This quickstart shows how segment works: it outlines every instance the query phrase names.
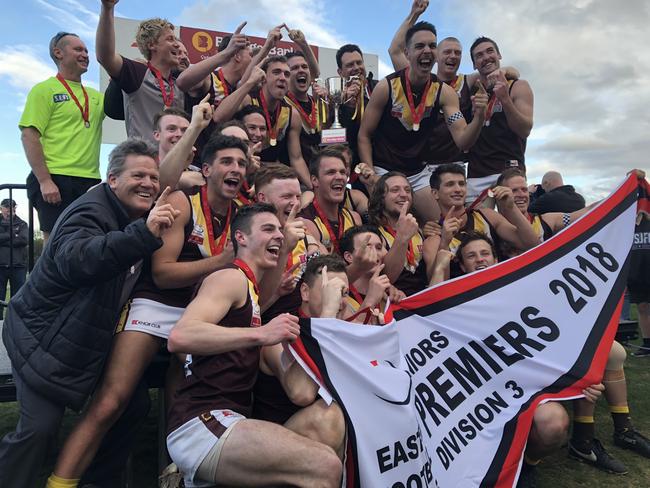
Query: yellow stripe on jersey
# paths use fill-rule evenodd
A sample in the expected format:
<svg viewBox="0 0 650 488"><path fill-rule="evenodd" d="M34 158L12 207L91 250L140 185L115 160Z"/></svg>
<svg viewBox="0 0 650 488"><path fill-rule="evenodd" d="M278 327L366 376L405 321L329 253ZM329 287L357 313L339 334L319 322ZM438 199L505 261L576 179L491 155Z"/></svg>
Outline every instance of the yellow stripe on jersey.
<svg viewBox="0 0 650 488"><path fill-rule="evenodd" d="M303 131L308 134L313 134L318 133L322 131L322 125L326 118L326 114L322 111L327 107L324 104L320 103L320 99L316 99L312 98L312 104L316 104L316 123L313 129L306 120L301 116L300 119ZM284 100L300 114L302 108L287 96L286 95Z"/></svg>
<svg viewBox="0 0 650 488"><path fill-rule="evenodd" d="M292 107L282 103L279 116L275 124L277 141L283 140L288 131ZM270 132L268 129L263 144L263 149L270 147ZM251 97L251 101L252 105L261 106L259 99Z"/></svg>
<svg viewBox="0 0 650 488"><path fill-rule="evenodd" d="M325 225L321 220L319 216L316 216L313 221L313 222L319 231L321 235L321 242L327 249L330 253L333 251L332 246L331 237ZM352 215L350 211L345 208L340 208L343 216L343 232L341 232L341 236L345 231L355 226L356 226Z"/></svg>
<svg viewBox="0 0 650 488"><path fill-rule="evenodd" d="M191 211L192 211L193 226L192 235L196 235L198 237L202 237L202 243L200 238L196 242L197 247L203 257L208 257L212 256L212 251L210 246L209 237L206 220L203 211L201 200L201 192L197 192L196 194L190 196ZM230 239L230 225L228 229L224 229L227 233L225 243L227 243ZM215 240L218 240L220 236L215 235ZM232 213L234 215L234 209Z"/></svg>
<svg viewBox="0 0 650 488"><path fill-rule="evenodd" d="M392 102L391 113L398 118L406 130L413 131L413 118L406 93L402 84L402 76L397 76L390 81L391 104ZM437 94L440 89L440 83L436 81L432 81L426 97L425 107L422 119L424 119L431 115L432 108L437 98Z"/></svg>
<svg viewBox="0 0 650 488"><path fill-rule="evenodd" d="M473 227L471 230L483 233L492 240L494 240L491 235L490 228L489 224L482 214L476 211L472 211L473 221ZM460 240L458 237L454 237L451 242L449 246L449 250L455 255L460 245Z"/></svg>
<svg viewBox="0 0 650 488"><path fill-rule="evenodd" d="M291 256L291 263L286 263L288 264L287 269L300 262L302 266L298 266L292 273L293 276L299 278L302 274L306 265L307 259L308 247L307 236L304 238L299 240L296 245L292 251Z"/></svg>
<svg viewBox="0 0 650 488"><path fill-rule="evenodd" d="M239 269L246 278L253 311L250 326L253 327L258 327L262 325L261 316L261 310L259 304L259 297L255 289L255 284L251 280L250 281L242 269Z"/></svg>
<svg viewBox="0 0 650 488"><path fill-rule="evenodd" d="M404 259L404 268L413 273L414 273L423 257L423 244L424 240L422 234L419 232L411 238L411 243L414 254L414 262L410 265L407 260L407 255ZM378 229L386 241L389 249L391 248L395 238L381 225Z"/></svg>
<svg viewBox="0 0 650 488"><path fill-rule="evenodd" d="M212 82L213 86L215 95L214 105L217 105L227 96L226 93L229 89L222 82L216 72L211 72Z"/></svg>
<svg viewBox="0 0 650 488"><path fill-rule="evenodd" d="M450 83L450 85L456 92L459 97L461 96L461 92L463 88L466 81L465 77L466 76L462 74L458 74L455 81L452 83Z"/></svg>
<svg viewBox="0 0 650 488"><path fill-rule="evenodd" d="M531 224L535 233L538 237L540 243L544 241L544 228L542 224L542 221L541 216L537 215L536 214L533 218L533 222Z"/></svg>
<svg viewBox="0 0 650 488"><path fill-rule="evenodd" d="M361 305L353 296L349 295L348 295L344 297L344 299L346 303L350 308L352 312L356 312L360 309Z"/></svg>
<svg viewBox="0 0 650 488"><path fill-rule="evenodd" d="M352 199L351 190L348 188L345 189L345 194L343 203L343 207L351 212L355 210L354 205L354 203Z"/></svg>
<svg viewBox="0 0 650 488"><path fill-rule="evenodd" d="M115 334L119 333L123 331L126 325L126 321L129 315L132 303L132 299L128 299L122 309L116 325Z"/></svg>

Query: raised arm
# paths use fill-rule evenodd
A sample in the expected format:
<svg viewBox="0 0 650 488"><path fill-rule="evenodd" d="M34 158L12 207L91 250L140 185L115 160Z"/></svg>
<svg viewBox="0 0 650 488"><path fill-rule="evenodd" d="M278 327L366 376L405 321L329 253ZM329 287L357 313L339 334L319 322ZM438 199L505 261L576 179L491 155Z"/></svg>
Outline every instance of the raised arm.
<svg viewBox="0 0 650 488"><path fill-rule="evenodd" d="M515 205L511 189L507 187L499 186L492 189L494 196L498 203L502 213L500 214L491 209L483 209L481 210L495 229L499 237L510 242L521 250L527 250L540 244L540 240L529 221Z"/></svg>
<svg viewBox="0 0 650 488"><path fill-rule="evenodd" d="M152 255L152 277L155 284L162 289L180 288L195 285L200 279L233 260L233 254L232 245L228 242L223 251L218 255L192 261L178 261L184 242L184 228L191 217L191 209L186 197L181 191L176 191L169 196L169 200L175 208L179 209L180 213L171 228L163 237L163 246Z"/></svg>
<svg viewBox="0 0 650 488"><path fill-rule="evenodd" d="M396 226L396 235L390 249L384 259L385 267L384 271L392 283L396 282L403 270L406 262L409 245L411 238L417 234L419 229L418 223L413 215L407 212L407 205L403 204Z"/></svg>
<svg viewBox="0 0 650 488"><path fill-rule="evenodd" d="M428 8L429 0L413 0L410 13L399 27L392 40L388 50L391 61L395 71L398 71L408 67L409 63L404 52L406 46L405 41L406 33L410 27L416 23L421 14Z"/></svg>
<svg viewBox="0 0 650 488"><path fill-rule="evenodd" d="M122 230L108 230L103 213L107 210L102 205L89 203L79 207L58 223L58 231L46 251L52 253L59 274L67 282L80 286L85 286L112 279L140 260L151 255L161 244L160 238L173 224L179 212L166 199L169 189L167 188L161 195L146 219L138 219L129 224Z"/></svg>
<svg viewBox="0 0 650 488"><path fill-rule="evenodd" d="M116 53L115 46L114 9L119 0L102 0L102 5L96 33L96 54L98 62L101 64L112 78L117 78L122 68L123 61L121 56Z"/></svg>
<svg viewBox="0 0 650 488"><path fill-rule="evenodd" d="M450 264L454 256L453 253L445 249L439 249L436 254L435 260L432 267L431 280L430 278L429 287L443 282L449 279L450 273Z"/></svg>
<svg viewBox="0 0 650 488"><path fill-rule="evenodd" d="M302 31L296 29L288 30L290 39L297 45L304 56L309 68L312 80L319 78L320 74L320 68L317 60Z"/></svg>
<svg viewBox="0 0 650 488"><path fill-rule="evenodd" d="M533 126L533 110L534 98L532 90L527 81L523 80L519 80L510 87L504 75L499 72L494 87L494 92L501 103L510 129L523 139L529 136Z"/></svg>
<svg viewBox="0 0 650 488"><path fill-rule="evenodd" d="M518 80L520 77L520 73L518 69L514 67L510 66L505 67L501 68L488 75L488 84L490 84L490 80L497 76L498 72L501 71L507 80ZM480 74L476 71L473 72L466 75L466 82L471 90L472 86L473 88L475 82L480 79Z"/></svg>
<svg viewBox="0 0 650 488"><path fill-rule="evenodd" d="M469 150L474 144L478 138L485 120L486 110L488 99L487 93L482 85L479 82L479 89L476 95L472 96L473 114L472 121L468 124L462 116L459 106L459 100L455 91L448 84L441 84L442 91L440 99L443 107L443 113L453 139L458 148L463 151Z"/></svg>
<svg viewBox="0 0 650 488"><path fill-rule="evenodd" d="M269 31L265 43L257 54L252 59L239 82L240 85L246 82L253 71L255 66L261 65L270 52L271 50L282 37L281 29L287 25L283 24L275 27Z"/></svg>
<svg viewBox="0 0 650 488"><path fill-rule="evenodd" d="M236 90L222 100L214 112L213 119L216 123L224 122L232 119L235 113L243 106L250 104L250 100L249 93L262 84L265 78L265 72L257 65L251 74L245 82L241 84Z"/></svg>
<svg viewBox="0 0 650 488"><path fill-rule="evenodd" d="M209 86L211 73L221 66L225 64L238 52L242 49L246 48L247 44L246 36L240 32L247 22L243 22L237 28L233 34L228 45L224 50L213 55L195 64L191 65L182 72L176 80L176 84L181 91L188 92L201 83L205 84L203 94Z"/></svg>
<svg viewBox="0 0 650 488"><path fill-rule="evenodd" d="M300 182L308 188L312 188L311 180L308 168L303 156L300 143L300 138L302 130L301 118L300 115L295 108L292 108L291 121L287 136L288 150L289 158L291 167L295 170L299 178Z"/></svg>
<svg viewBox="0 0 650 488"><path fill-rule="evenodd" d="M162 188L169 186L172 188L176 188L183 172L187 168L191 162L193 153L193 145L200 134L208 125L212 117L212 107L208 101L210 95L206 95L201 102L192 108L192 118L189 126L181 138L173 147L161 162L159 167L160 175L160 185Z"/></svg>
<svg viewBox="0 0 650 488"><path fill-rule="evenodd" d="M260 304L263 310L269 307L279 297L278 293L286 270L286 264L289 256L292 252L299 241L305 238L306 233L303 219L296 218L300 206L297 202L292 208L283 226L282 231L284 237L279 256L277 266L272 270L265 272L264 277L260 283ZM296 269L294 268L291 273Z"/></svg>

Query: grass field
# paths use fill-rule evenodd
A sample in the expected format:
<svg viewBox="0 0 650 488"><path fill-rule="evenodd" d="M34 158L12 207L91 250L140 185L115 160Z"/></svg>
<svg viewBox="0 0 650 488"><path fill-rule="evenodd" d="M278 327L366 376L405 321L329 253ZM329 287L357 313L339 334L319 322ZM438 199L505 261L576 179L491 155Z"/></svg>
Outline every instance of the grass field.
<svg viewBox="0 0 650 488"><path fill-rule="evenodd" d="M606 474L586 465L568 459L566 448L544 460L539 468L540 478L539 486L549 488L595 487L637 488L646 488L650 486L650 460L612 446L612 423L603 397L598 404L596 415L596 423L597 435L611 454L625 463L630 471L627 475L617 476ZM138 488L153 488L157 486L157 394L152 390L153 402L149 417L140 434L133 456L134 486ZM634 423L640 431L650 436L650 358L635 358L628 354L626 369L631 410ZM0 436L13 429L17 421L17 408L15 403L0 404ZM77 415L67 414L62 435L69 431L75 420ZM49 459L47 471L51 470L53 460Z"/></svg>

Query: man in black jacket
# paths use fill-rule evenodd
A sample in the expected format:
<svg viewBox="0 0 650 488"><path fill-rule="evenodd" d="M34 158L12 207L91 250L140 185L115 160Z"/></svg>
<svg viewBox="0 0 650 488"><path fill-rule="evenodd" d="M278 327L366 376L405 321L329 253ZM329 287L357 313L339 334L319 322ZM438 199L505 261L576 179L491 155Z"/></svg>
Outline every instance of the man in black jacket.
<svg viewBox="0 0 650 488"><path fill-rule="evenodd" d="M37 486L37 477L52 441L56 437L65 408L80 410L96 384L112 342L113 331L120 311L138 277L142 260L162 245L161 234L170 227L177 213L165 200L169 189L165 190L151 210L159 189L156 150L145 141L126 140L110 153L106 183L94 187L68 207L58 220L43 253L26 284L11 301L3 329L3 340L11 360L20 408L20 418L15 432L7 434L0 442L0 485L15 488ZM123 444L132 436L132 422L149 409L145 402L144 408L124 413L125 426L118 435L106 440L97 457L97 467L87 480L104 487L110 469L119 470L128 453ZM151 209L148 218L142 218Z"/></svg>
<svg viewBox="0 0 650 488"><path fill-rule="evenodd" d="M576 192L573 186L564 184L561 174L556 171L549 171L543 175L541 186L543 193L532 200L528 210L532 214L543 214L553 212L572 213L585 207L585 200L582 195Z"/></svg>
<svg viewBox="0 0 650 488"><path fill-rule="evenodd" d="M11 286L11 296L14 296L24 283L26 278L26 253L28 241L28 225L15 214L15 210L16 204L14 200L8 199L4 199L0 204L0 301L4 301L6 296L8 282ZM3 315L3 310L0 309L0 320Z"/></svg>

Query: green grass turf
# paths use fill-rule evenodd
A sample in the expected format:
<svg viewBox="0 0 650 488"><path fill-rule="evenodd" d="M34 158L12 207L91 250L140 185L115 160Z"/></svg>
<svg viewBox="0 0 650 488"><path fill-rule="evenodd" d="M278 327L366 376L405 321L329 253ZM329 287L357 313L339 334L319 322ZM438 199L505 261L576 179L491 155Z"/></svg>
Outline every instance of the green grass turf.
<svg viewBox="0 0 650 488"><path fill-rule="evenodd" d="M642 488L650 488L650 460L634 453L614 446L612 440L613 426L606 402L602 397L596 408L596 435L601 441L608 452L626 465L629 472L625 475L613 475L602 472L588 465L580 463L568 458L566 448L545 459L539 466L539 486L553 488L593 487ZM633 423L639 431L650 437L650 357L636 358L631 356L632 349L627 349L628 355L625 366L628 389L629 404Z"/></svg>
<svg viewBox="0 0 650 488"><path fill-rule="evenodd" d="M558 488L589 487L644 488L650 487L650 460L612 445L612 422L603 397L598 404L596 414L596 427L597 435L609 452L627 465L629 471L628 475L618 476L607 474L587 465L568 459L566 448L547 458L539 466L539 487ZM148 418L139 435L133 457L133 486L140 488L157 488L157 393L152 389L152 407ZM628 348L628 357L626 368L631 413L635 426L650 437L650 358L633 358ZM17 421L17 408L15 403L0 404L0 436L13 429ZM61 439L68 432L77 418L76 414L68 413L65 418ZM49 458L44 478L51 470L54 460Z"/></svg>

